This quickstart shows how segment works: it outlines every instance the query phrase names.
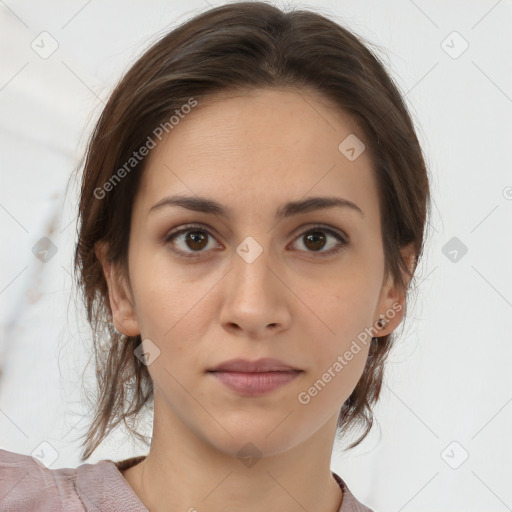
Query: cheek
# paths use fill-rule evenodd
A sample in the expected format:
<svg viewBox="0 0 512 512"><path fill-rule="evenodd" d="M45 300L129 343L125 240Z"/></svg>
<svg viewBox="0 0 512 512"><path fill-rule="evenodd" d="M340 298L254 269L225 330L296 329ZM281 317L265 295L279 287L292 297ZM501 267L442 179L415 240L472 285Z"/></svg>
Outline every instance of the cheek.
<svg viewBox="0 0 512 512"><path fill-rule="evenodd" d="M303 347L313 357L312 372L307 384L315 388L310 390L313 396L316 392L319 397L318 402L342 402L347 399L361 376L365 367L372 336L365 330L372 325L375 305L378 298L378 289L364 276L359 276L355 273L345 280L341 277L335 282L331 281L328 286L308 295L308 300L315 317L314 321L306 328L310 331L305 343L315 343L315 347Z"/></svg>
<svg viewBox="0 0 512 512"><path fill-rule="evenodd" d="M331 349L330 351L343 349L344 343L348 343L367 327L373 325L375 308L379 298L378 279L373 277L367 268L353 270L349 272L340 272L336 278L323 282L321 286L303 288L296 294L308 298L304 301L308 306L312 315L316 320L316 324L322 328L322 337Z"/></svg>
<svg viewBox="0 0 512 512"><path fill-rule="evenodd" d="M206 295L213 285L209 280L194 283L179 277L179 272L167 269L159 269L153 265L153 271L145 275L141 272L133 286L136 299L137 316L142 338L152 340L158 348L162 357L158 363L174 373L182 373L193 367L199 368L202 361L200 340L205 337L205 332L211 313Z"/></svg>
<svg viewBox="0 0 512 512"><path fill-rule="evenodd" d="M149 338L162 339L167 333L171 333L174 328L189 312L193 303L193 297L188 297L194 289L186 281L180 269L170 263L170 258L161 247L152 250L143 246L140 248L134 249L130 255L130 267L132 287L135 300L137 317L142 335Z"/></svg>

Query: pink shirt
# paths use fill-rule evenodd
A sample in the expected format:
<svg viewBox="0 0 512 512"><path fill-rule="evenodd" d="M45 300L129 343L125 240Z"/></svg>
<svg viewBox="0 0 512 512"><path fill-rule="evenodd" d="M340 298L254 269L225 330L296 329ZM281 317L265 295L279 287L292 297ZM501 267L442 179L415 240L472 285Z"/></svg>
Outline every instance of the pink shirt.
<svg viewBox="0 0 512 512"><path fill-rule="evenodd" d="M51 511L81 512L85 511L104 512L149 512L125 479L120 471L136 464L146 457L140 456L116 462L109 459L103 459L94 464L86 463L74 468L63 468L53 469L42 467L33 457L0 449L0 512ZM338 512L374 512L360 503L351 493L343 480L337 474L332 473L343 493L342 505Z"/></svg>

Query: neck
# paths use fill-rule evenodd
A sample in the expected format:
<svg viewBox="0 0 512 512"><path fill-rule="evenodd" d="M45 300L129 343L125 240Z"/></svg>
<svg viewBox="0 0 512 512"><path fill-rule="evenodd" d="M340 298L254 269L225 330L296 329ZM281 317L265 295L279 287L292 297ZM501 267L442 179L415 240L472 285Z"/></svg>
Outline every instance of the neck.
<svg viewBox="0 0 512 512"><path fill-rule="evenodd" d="M146 507L153 512L169 512L205 510L212 512L226 512L242 510L246 512L267 511L292 512L311 510L318 512L338 512L341 506L342 491L329 470L337 418L335 415L307 440L283 452L269 456L256 452L256 448L247 445L244 457L237 450L232 454L217 448L192 432L175 417L167 415L161 417L157 415L157 405L155 400L155 415L150 453L142 462L122 473Z"/></svg>

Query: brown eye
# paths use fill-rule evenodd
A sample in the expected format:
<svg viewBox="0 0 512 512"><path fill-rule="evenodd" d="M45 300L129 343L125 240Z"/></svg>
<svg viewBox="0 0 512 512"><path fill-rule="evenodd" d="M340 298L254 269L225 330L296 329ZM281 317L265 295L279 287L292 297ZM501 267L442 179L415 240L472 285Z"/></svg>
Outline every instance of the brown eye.
<svg viewBox="0 0 512 512"><path fill-rule="evenodd" d="M309 249L314 250L319 250L324 247L326 242L326 238L325 234L319 231L314 231L304 235L305 244Z"/></svg>
<svg viewBox="0 0 512 512"><path fill-rule="evenodd" d="M201 231L188 231L184 240L184 242L190 249L199 250L203 249L206 245L208 235Z"/></svg>
<svg viewBox="0 0 512 512"><path fill-rule="evenodd" d="M327 256L336 253L349 244L348 240L333 230L323 226L315 226L300 235L297 240L301 241L306 248L306 252L318 253L321 256ZM334 239L334 244L331 240L329 244L329 238ZM327 245L327 250L322 250L326 247Z"/></svg>
<svg viewBox="0 0 512 512"><path fill-rule="evenodd" d="M165 241L166 244L171 243L177 248L173 249L179 257L193 257L200 256L200 253L206 252L210 238L214 240L213 236L207 231L199 226L188 226L166 236Z"/></svg>

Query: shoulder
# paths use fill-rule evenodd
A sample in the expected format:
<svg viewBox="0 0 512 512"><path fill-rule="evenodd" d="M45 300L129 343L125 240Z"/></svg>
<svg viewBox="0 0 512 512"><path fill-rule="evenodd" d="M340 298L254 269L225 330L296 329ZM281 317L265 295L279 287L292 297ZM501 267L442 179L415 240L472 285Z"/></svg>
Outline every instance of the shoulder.
<svg viewBox="0 0 512 512"><path fill-rule="evenodd" d="M343 493L342 504L339 512L375 512L366 506L356 499L350 490L345 482L340 476L333 472L332 473L333 476L338 483Z"/></svg>
<svg viewBox="0 0 512 512"><path fill-rule="evenodd" d="M52 469L45 466L33 457L0 449L0 512L8 512L12 511L23 512L27 511L78 512L92 511L113 512L119 510L129 510L133 512L148 512L119 470L137 461L142 457L136 457L118 462L106 459L93 463L82 464L75 468L64 468Z"/></svg>
<svg viewBox="0 0 512 512"><path fill-rule="evenodd" d="M74 511L82 511L84 508L75 490L76 469L65 468L59 469L51 469L46 467L31 456L0 449L0 511L9 511L65 510Z"/></svg>

